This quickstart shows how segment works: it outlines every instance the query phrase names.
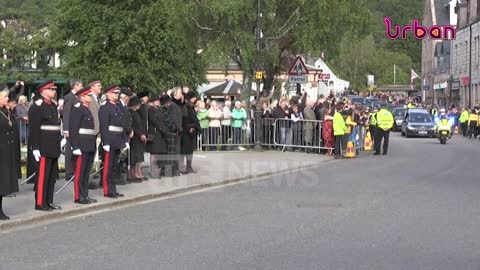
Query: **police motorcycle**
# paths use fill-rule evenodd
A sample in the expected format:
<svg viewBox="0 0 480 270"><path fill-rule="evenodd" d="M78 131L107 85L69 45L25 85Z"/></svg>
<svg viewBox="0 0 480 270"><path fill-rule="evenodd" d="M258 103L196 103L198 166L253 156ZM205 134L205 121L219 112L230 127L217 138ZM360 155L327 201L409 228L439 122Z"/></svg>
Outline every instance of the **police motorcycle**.
<svg viewBox="0 0 480 270"><path fill-rule="evenodd" d="M455 120L454 118L449 118L446 114L445 109L441 109L440 111L440 115L439 116L435 118L436 126L436 136L438 140L439 140L441 144L446 144L446 141L452 137L452 126Z"/></svg>

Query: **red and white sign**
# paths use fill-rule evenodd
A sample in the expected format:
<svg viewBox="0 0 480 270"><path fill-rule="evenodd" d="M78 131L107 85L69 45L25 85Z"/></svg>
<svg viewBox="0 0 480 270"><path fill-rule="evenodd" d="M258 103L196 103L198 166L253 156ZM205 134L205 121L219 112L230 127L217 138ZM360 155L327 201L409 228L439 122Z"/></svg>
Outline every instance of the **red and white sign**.
<svg viewBox="0 0 480 270"><path fill-rule="evenodd" d="M298 55L293 64L289 70L288 74L291 75L305 75L309 74L308 70L301 57L299 56Z"/></svg>
<svg viewBox="0 0 480 270"><path fill-rule="evenodd" d="M323 73L319 75L320 80L329 80L330 78L330 74L325 74Z"/></svg>

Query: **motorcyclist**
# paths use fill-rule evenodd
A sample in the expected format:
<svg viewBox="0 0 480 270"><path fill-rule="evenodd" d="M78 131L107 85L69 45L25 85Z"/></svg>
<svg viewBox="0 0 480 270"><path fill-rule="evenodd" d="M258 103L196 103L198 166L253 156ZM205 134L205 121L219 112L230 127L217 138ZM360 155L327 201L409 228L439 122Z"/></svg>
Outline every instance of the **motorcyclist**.
<svg viewBox="0 0 480 270"><path fill-rule="evenodd" d="M452 134L451 132L452 124L444 108L443 108L439 110L439 114L438 118L439 120L436 124L436 126L437 136L441 130L447 130L449 133L449 137L451 140Z"/></svg>

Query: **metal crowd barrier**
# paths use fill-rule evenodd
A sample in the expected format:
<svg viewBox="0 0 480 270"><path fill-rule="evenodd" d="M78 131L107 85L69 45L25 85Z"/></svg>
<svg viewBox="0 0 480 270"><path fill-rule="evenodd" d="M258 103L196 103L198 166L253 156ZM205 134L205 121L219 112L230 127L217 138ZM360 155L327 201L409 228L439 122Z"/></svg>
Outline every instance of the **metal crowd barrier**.
<svg viewBox="0 0 480 270"><path fill-rule="evenodd" d="M241 128L234 128L231 126L222 125L219 127L209 127L204 129L198 134L197 139L197 151L204 151L211 150L209 151L222 150L231 150L236 147L240 147L253 146L255 141L254 138L255 129L255 125L254 121L246 120Z"/></svg>
<svg viewBox="0 0 480 270"><path fill-rule="evenodd" d="M18 132L21 146L22 145L28 145L28 143L29 129L27 121L17 118L18 128L19 129Z"/></svg>
<svg viewBox="0 0 480 270"><path fill-rule="evenodd" d="M322 135L322 125L323 121L313 120L300 120L296 121L289 119L275 119L274 126L274 133L273 140L275 145L283 148L283 150L288 150L297 148L301 148L307 150L333 150L333 146L329 147L325 146Z"/></svg>
<svg viewBox="0 0 480 270"><path fill-rule="evenodd" d="M333 144L330 146L325 146L322 137L322 121L312 120L304 120L294 121L290 119L279 119L263 118L260 120L261 126L261 134L255 134L255 125L254 121L246 121L242 128L233 129L231 126L211 127L202 130L197 139L197 151L231 150L236 147L245 146L253 146L256 139L260 140L263 147L269 148L276 147L285 150L301 149L306 150L333 150Z"/></svg>

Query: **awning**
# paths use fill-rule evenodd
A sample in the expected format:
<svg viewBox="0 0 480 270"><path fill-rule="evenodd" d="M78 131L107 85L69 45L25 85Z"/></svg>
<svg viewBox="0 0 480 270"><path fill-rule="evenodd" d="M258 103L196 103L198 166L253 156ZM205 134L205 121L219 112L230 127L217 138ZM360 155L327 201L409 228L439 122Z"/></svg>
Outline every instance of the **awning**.
<svg viewBox="0 0 480 270"><path fill-rule="evenodd" d="M209 89L205 89L202 93L203 95L208 96L234 96L239 95L243 85L239 82L235 80L228 80L218 85L214 86Z"/></svg>
<svg viewBox="0 0 480 270"><path fill-rule="evenodd" d="M386 86L381 86L377 88L378 91L389 92L416 92L417 90L411 88L411 85L384 85Z"/></svg>

